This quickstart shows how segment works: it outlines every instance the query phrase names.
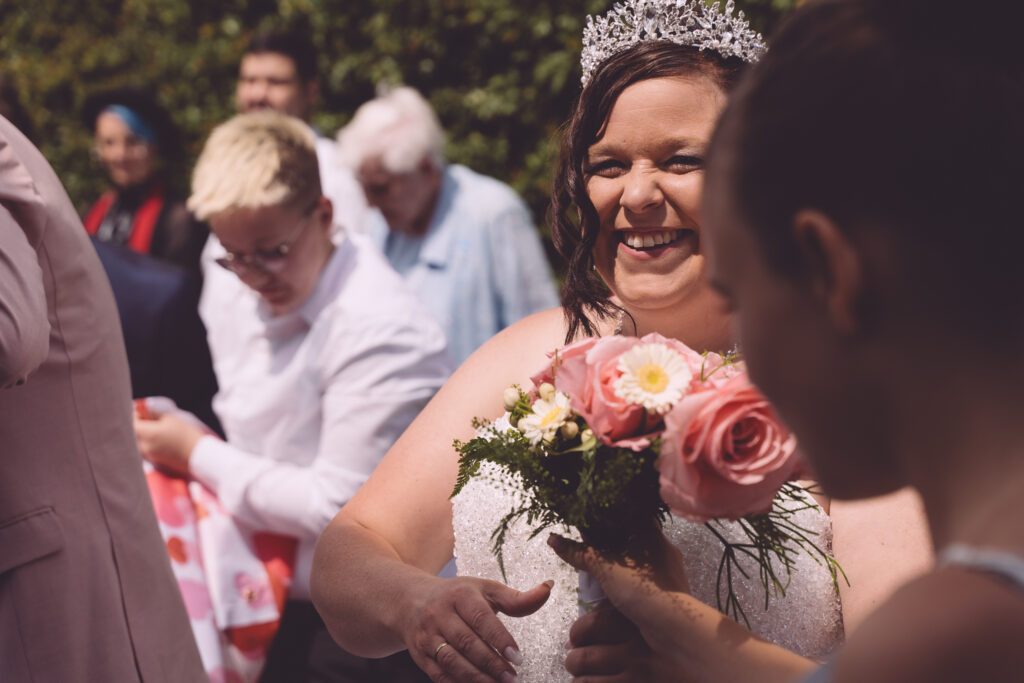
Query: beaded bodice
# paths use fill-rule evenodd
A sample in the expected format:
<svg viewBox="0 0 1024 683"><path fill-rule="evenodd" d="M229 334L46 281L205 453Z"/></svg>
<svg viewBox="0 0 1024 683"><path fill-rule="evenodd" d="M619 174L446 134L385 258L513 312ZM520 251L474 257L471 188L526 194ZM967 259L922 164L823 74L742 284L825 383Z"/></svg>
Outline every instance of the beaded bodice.
<svg viewBox="0 0 1024 683"><path fill-rule="evenodd" d="M520 646L526 662L517 668L522 683L534 683L571 680L562 665L570 626L578 616L576 571L562 562L546 544L546 533L527 541L530 531L522 522L511 527L504 549L505 564L509 586L524 590L550 578L556 582L550 599L536 614L520 619L501 617ZM798 557L785 596L773 595L768 610L764 610L764 593L755 568L747 567L750 580L738 576L733 584L755 635L815 659L826 657L841 640L843 629L838 597L829 571L803 552ZM495 468L474 478L453 501L456 563L459 575L504 581L491 548L490 537L502 516L510 510L517 493L512 486L497 485L500 471ZM666 536L682 551L693 594L708 604L716 605L716 577L723 546L705 526L674 517L666 528ZM796 513L795 523L816 534L820 547L831 545L831 525L828 517L817 505ZM727 527L726 534L737 534L732 540L739 540L739 529Z"/></svg>

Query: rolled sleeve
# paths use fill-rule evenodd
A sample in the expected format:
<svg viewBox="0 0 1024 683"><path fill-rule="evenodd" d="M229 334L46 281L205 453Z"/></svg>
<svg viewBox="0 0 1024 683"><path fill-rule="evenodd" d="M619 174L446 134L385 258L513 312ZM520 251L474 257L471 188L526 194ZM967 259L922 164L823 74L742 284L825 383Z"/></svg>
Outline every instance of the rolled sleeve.
<svg viewBox="0 0 1024 683"><path fill-rule="evenodd" d="M255 456L211 437L202 438L193 453L190 465L195 477L216 492L223 505L232 514L264 529L304 538L315 538L372 473L382 457L443 383L450 371L440 331L411 325L392 324L348 330L324 346L325 359L322 386L320 445L314 459L307 466L279 461L272 452Z"/></svg>

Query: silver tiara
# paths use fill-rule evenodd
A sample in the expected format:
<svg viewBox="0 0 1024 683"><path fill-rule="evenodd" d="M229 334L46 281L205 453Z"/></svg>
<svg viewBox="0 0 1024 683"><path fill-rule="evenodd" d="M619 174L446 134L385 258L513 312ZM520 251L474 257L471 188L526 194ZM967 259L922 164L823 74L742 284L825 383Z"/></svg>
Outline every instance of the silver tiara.
<svg viewBox="0 0 1024 683"><path fill-rule="evenodd" d="M720 2L708 7L702 0L627 0L617 4L602 17L589 16L583 35L583 46L581 58L583 86L587 83L596 69L609 58L641 42L662 40L703 50L714 50L724 57L737 57L747 62L755 62L768 50L762 35L751 29L742 11L734 18L735 0L728 0L723 13L720 9Z"/></svg>

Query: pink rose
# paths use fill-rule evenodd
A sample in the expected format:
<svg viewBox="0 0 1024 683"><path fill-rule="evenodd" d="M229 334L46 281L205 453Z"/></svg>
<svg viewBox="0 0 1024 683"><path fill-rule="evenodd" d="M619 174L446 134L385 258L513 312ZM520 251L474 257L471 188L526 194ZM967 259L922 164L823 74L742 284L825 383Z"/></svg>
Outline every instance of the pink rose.
<svg viewBox="0 0 1024 683"><path fill-rule="evenodd" d="M622 374L619 364L621 356L632 348L641 344L660 343L678 352L693 374L699 375L702 356L680 342L653 333L642 338L615 336L587 339L567 346L555 353L552 364L533 378L537 386L544 381L552 382L557 390L569 396L573 410L583 418L599 440L608 445L639 451L649 447L662 425L662 416L650 413L642 406L626 401L615 392L615 384Z"/></svg>
<svg viewBox="0 0 1024 683"><path fill-rule="evenodd" d="M767 512L779 488L798 474L803 466L796 450L796 440L780 422L768 400L751 384L745 373L738 373L720 386L688 395L665 418L666 425L658 465L662 498L676 514L701 522L719 518L736 519L746 515Z"/></svg>

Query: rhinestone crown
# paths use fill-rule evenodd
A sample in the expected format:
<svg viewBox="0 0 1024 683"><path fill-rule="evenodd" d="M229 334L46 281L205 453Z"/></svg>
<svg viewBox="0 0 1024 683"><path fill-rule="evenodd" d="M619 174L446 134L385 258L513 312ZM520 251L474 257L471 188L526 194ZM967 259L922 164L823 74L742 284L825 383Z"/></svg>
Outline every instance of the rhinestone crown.
<svg viewBox="0 0 1024 683"><path fill-rule="evenodd" d="M708 7L702 0L627 0L616 4L607 14L597 18L589 15L584 32L581 58L583 86L587 83L595 70L607 59L641 42L662 40L703 50L712 50L725 57L737 57L747 62L754 63L768 50L762 35L751 29L742 11L733 17L735 6L734 0L728 0L723 13L718 2Z"/></svg>

